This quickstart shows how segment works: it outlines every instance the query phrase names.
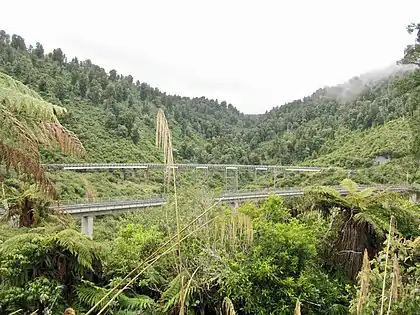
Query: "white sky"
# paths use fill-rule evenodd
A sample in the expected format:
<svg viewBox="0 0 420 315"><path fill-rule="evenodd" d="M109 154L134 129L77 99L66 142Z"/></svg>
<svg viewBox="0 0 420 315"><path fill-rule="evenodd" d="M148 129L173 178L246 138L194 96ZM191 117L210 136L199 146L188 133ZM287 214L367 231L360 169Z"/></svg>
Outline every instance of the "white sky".
<svg viewBox="0 0 420 315"><path fill-rule="evenodd" d="M414 40L405 33L405 26L411 22L419 22L420 0L351 0L252 1L242 0L162 0L112 1L74 0L65 2L40 0L2 1L0 8L0 28L11 34L16 33L25 38L27 45L40 41L47 52L58 47L62 48L68 58L90 59L108 71L114 68L119 72L148 83L164 92L186 96L206 97L230 102L245 113L262 113L274 106L303 97L326 85L333 85L370 70L381 68L393 63L402 56L406 44Z"/></svg>

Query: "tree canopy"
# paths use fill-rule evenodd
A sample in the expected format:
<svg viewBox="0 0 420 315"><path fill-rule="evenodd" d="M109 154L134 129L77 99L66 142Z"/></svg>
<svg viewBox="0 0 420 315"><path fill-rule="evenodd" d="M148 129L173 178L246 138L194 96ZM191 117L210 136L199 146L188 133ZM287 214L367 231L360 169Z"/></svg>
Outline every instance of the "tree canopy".
<svg viewBox="0 0 420 315"><path fill-rule="evenodd" d="M32 177L45 190L43 195L31 182L23 183L13 174L7 174L1 199L8 205L7 220L20 216L19 229L0 222L0 313L51 314L69 313L133 315L138 314L208 314L212 315L285 314L416 314L420 307L419 287L420 267L420 204L408 201L406 195L368 189L359 191L350 176L368 181L390 183L399 180L418 166L419 148L418 131L419 69L400 67L384 73L356 77L341 85L320 89L308 97L274 108L263 115L249 116L223 101L169 95L114 70L108 72L89 61L69 60L60 48L46 54L41 44L27 46L23 37L0 32L0 158L7 166ZM334 171L312 176L296 174L289 178L283 173L280 185L311 184L299 198L270 197L263 201L244 203L235 209L216 202L206 186L197 180L193 186L173 169L174 196L162 208L95 219L95 241L76 231L79 223L67 216L44 218L49 204L44 195L52 191L52 181L45 174L41 161L80 161L78 157L69 157L54 150L83 155L84 148L75 134L86 144L87 161L108 162L159 161L164 150L165 162L170 166L174 160L207 163L315 163L359 168L355 173ZM79 174L60 172L53 177L61 193L91 199L94 188L120 195L138 193L137 187L126 183L132 181L125 172L121 181L116 174ZM401 63L417 65L419 37L415 44L408 47ZM147 180L135 173L138 185L152 192L161 178L154 173ZM344 197L326 186L314 185L315 180L328 184L339 182L349 192ZM379 155L392 161L377 168L372 160ZM57 117L66 112L63 105L71 110L60 125ZM409 33L419 32L419 23L408 26ZM187 189L176 188L185 180ZM155 131L154 116L158 117Z"/></svg>

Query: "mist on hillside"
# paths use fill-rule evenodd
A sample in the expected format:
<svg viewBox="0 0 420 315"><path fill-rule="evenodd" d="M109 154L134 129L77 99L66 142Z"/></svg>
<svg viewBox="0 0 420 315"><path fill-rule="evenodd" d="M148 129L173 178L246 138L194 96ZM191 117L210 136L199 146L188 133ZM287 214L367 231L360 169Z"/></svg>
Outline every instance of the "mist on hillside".
<svg viewBox="0 0 420 315"><path fill-rule="evenodd" d="M348 102L352 101L369 88L376 85L389 80L390 78L394 78L402 76L408 72L412 71L416 67L413 65L400 65L394 64L384 68L371 71L352 78L344 83L336 85L332 87L328 86L324 88L324 96L330 98L337 99L342 102Z"/></svg>

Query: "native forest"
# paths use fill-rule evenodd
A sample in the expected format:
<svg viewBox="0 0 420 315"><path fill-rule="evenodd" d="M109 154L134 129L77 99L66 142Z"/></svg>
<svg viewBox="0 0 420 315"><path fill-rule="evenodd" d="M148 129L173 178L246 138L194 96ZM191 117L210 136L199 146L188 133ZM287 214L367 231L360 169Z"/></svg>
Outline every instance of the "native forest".
<svg viewBox="0 0 420 315"><path fill-rule="evenodd" d="M222 100L171 95L114 69L107 71L92 60L68 59L61 48L45 52L42 43L28 43L19 35L0 32L0 314L62 314L71 307L73 314L151 315L156 314L181 315L380 314L408 315L420 313L420 184L420 81L420 24L414 23L406 27L414 43L401 49L401 59L382 71L362 74L338 85L320 88L307 96L257 115L244 114L233 105Z"/></svg>

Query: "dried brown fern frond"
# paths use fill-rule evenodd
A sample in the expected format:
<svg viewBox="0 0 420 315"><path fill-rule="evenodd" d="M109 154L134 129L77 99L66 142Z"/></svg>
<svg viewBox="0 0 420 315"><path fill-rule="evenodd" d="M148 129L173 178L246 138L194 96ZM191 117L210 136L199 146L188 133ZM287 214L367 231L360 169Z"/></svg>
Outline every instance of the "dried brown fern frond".
<svg viewBox="0 0 420 315"><path fill-rule="evenodd" d="M81 156L85 156L85 150L81 142L74 133L70 131L58 123L51 123L45 122L41 124L41 127L44 132L44 139L43 145L51 147L57 144L62 152L75 155Z"/></svg>
<svg viewBox="0 0 420 315"><path fill-rule="evenodd" d="M62 126L59 122L57 116L66 113L65 109L59 106L54 105L45 101L35 92L28 88L20 82L3 73L0 73L0 161L19 172L24 173L35 179L45 193L52 196L54 195L54 190L53 186L46 176L45 171L40 162L39 155L39 148L57 146L64 152L83 156L85 151L81 143L74 134Z"/></svg>
<svg viewBox="0 0 420 315"><path fill-rule="evenodd" d="M0 163L4 163L6 166L6 168L11 168L15 170L20 173L28 174L30 176L34 178L40 187L42 192L49 196L54 197L55 195L55 190L53 185L46 175L45 170L41 164L40 164L38 155L28 154L28 151L23 150L15 148L5 145L1 138L0 141Z"/></svg>

